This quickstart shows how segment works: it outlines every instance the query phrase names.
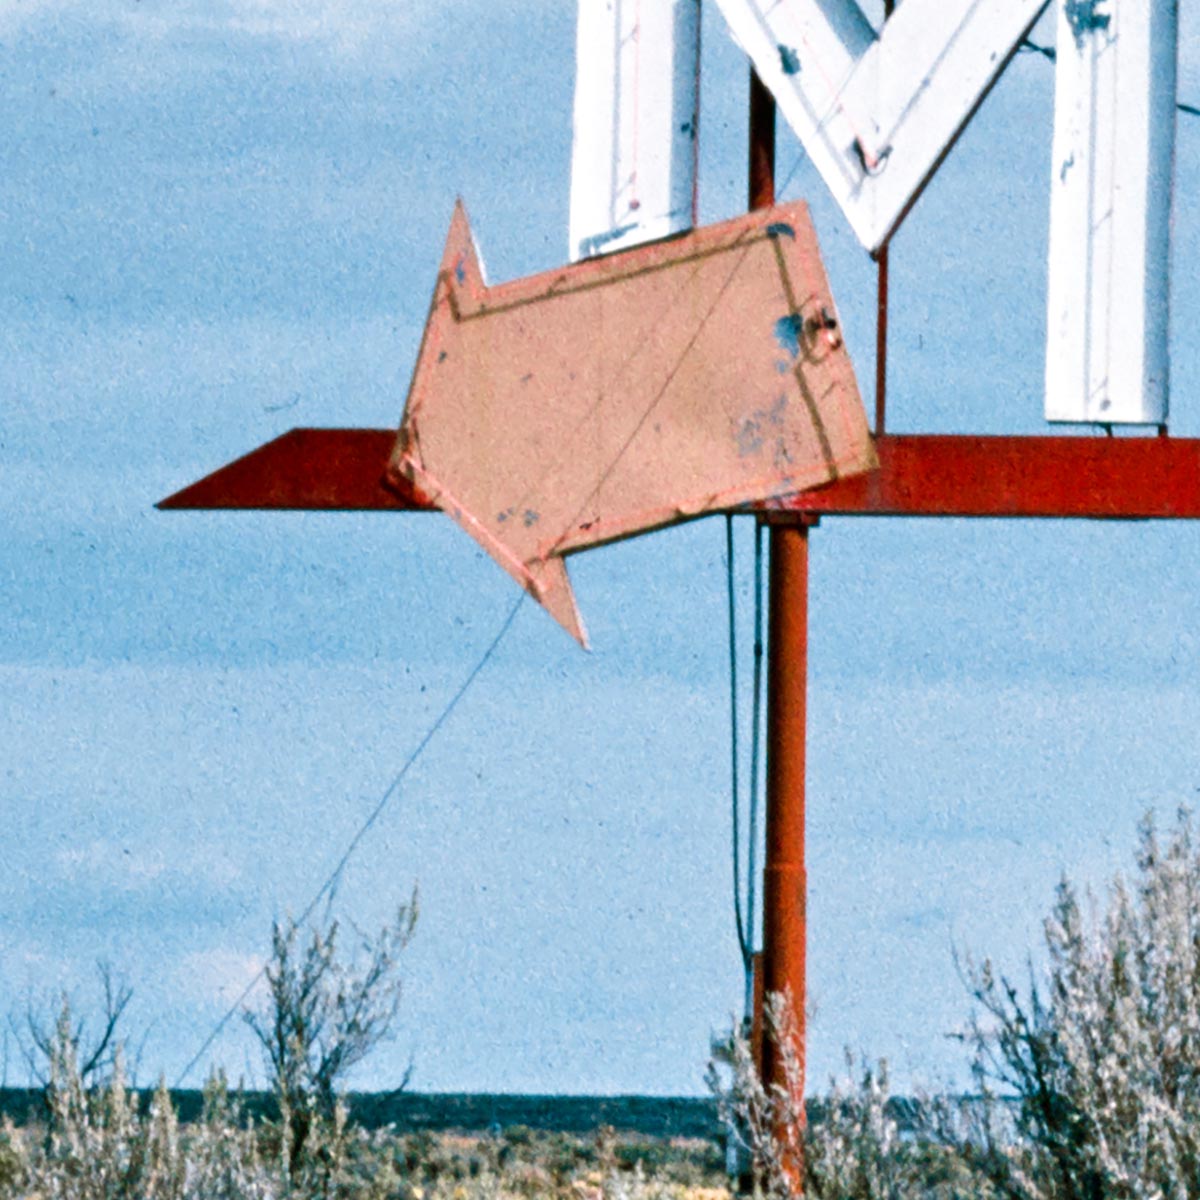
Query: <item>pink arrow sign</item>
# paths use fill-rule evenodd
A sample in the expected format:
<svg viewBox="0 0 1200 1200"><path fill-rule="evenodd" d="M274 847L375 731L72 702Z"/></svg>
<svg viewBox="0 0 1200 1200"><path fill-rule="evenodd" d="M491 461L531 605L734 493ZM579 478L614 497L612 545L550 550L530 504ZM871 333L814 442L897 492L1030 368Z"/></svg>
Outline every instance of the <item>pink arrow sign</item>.
<svg viewBox="0 0 1200 1200"><path fill-rule="evenodd" d="M876 465L870 434L806 206L798 203L750 214L688 235L493 287L486 286L463 206L455 210L399 435L387 469L457 521L582 644L587 642L563 561L566 554L739 504L767 500L868 470Z"/></svg>

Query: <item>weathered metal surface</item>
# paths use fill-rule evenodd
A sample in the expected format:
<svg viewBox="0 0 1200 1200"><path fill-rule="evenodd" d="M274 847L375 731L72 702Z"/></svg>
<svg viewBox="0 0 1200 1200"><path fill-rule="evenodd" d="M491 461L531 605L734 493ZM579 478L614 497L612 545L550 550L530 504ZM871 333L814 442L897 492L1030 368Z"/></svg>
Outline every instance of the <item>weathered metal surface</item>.
<svg viewBox="0 0 1200 1200"><path fill-rule="evenodd" d="M1200 519L1200 440L1156 437L1076 437L891 435L875 440L880 470L780 501L775 507L793 512L838 515L930 517L1155 518Z"/></svg>
<svg viewBox="0 0 1200 1200"><path fill-rule="evenodd" d="M1168 329L1171 204L1175 124L1178 0L1130 0L1102 5L1094 0L1058 0L1055 119L1051 200L1045 414L1050 421L1151 424L1166 424L1169 395Z"/></svg>
<svg viewBox="0 0 1200 1200"><path fill-rule="evenodd" d="M562 556L572 552L737 505L788 493L869 469L875 464L866 420L805 205L794 204L744 216L688 235L493 287L486 287L462 205L455 210L418 362L389 470L390 478L407 480L454 518L577 639L585 640Z"/></svg>
<svg viewBox="0 0 1200 1200"><path fill-rule="evenodd" d="M700 0L579 0L578 15L570 217L570 259L576 261L685 231L695 224L700 38Z"/></svg>
<svg viewBox="0 0 1200 1200"><path fill-rule="evenodd" d="M736 39L743 46L864 246L874 252L886 242L920 193L1045 6L1047 0L904 0L878 35L854 0L717 0Z"/></svg>
<svg viewBox="0 0 1200 1200"><path fill-rule="evenodd" d="M233 509L336 510L432 510L434 506L424 503L405 480L385 482L384 475L395 437L395 429L331 428L294 428L157 503L160 509L179 510Z"/></svg>
<svg viewBox="0 0 1200 1200"><path fill-rule="evenodd" d="M775 512L847 516L1100 518L1125 519L1200 519L1200 439L927 435L890 435L875 440L879 470L772 503ZM162 509L262 509L431 511L435 507L417 495L405 479L386 486L379 482L395 440L395 430L299 428L289 432L158 503Z"/></svg>

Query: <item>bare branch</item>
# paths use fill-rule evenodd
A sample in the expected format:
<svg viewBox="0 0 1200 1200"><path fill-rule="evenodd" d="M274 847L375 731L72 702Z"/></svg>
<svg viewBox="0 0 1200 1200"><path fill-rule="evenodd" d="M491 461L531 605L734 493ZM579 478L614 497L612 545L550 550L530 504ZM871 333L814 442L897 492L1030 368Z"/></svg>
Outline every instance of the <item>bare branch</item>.
<svg viewBox="0 0 1200 1200"><path fill-rule="evenodd" d="M409 902L400 906L393 920L374 936L357 931L357 950L347 958L341 951L341 929L329 916L323 926L302 929L290 918L273 923L272 954L266 972L268 996L264 1008L243 1015L259 1043L289 1134L289 1155L293 1172L301 1168L313 1130L330 1127L338 1121L340 1090L349 1071L392 1034L401 999L400 957L414 933L417 916L417 896L415 890Z"/></svg>

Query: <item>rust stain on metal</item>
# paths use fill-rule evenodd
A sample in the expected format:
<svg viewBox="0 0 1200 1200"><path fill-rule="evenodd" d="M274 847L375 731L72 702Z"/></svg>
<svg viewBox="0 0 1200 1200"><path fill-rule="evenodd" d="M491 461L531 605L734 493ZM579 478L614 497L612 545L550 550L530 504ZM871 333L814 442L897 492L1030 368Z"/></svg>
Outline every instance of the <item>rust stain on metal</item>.
<svg viewBox="0 0 1200 1200"><path fill-rule="evenodd" d="M418 490L451 515L576 638L585 639L562 557L566 554L733 506L762 501L871 470L876 460L848 354L823 333L835 310L807 209L799 203L760 211L677 238L497 286L486 286L463 206L455 210L403 421L388 465L389 479ZM788 357L781 373L781 344Z"/></svg>

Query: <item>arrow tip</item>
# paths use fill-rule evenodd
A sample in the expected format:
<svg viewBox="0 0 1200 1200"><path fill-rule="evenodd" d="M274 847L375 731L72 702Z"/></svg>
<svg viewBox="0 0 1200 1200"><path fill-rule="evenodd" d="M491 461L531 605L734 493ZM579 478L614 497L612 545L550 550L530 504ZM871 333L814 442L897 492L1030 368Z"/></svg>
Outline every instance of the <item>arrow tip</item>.
<svg viewBox="0 0 1200 1200"><path fill-rule="evenodd" d="M579 612L564 560L556 555L540 562L527 564L531 581L526 587L529 592L566 631L586 650L590 648L585 627Z"/></svg>
<svg viewBox="0 0 1200 1200"><path fill-rule="evenodd" d="M456 292L465 292L474 299L487 287L482 259L470 225L469 217L463 199L459 197L456 202L444 250L441 268L443 275Z"/></svg>

